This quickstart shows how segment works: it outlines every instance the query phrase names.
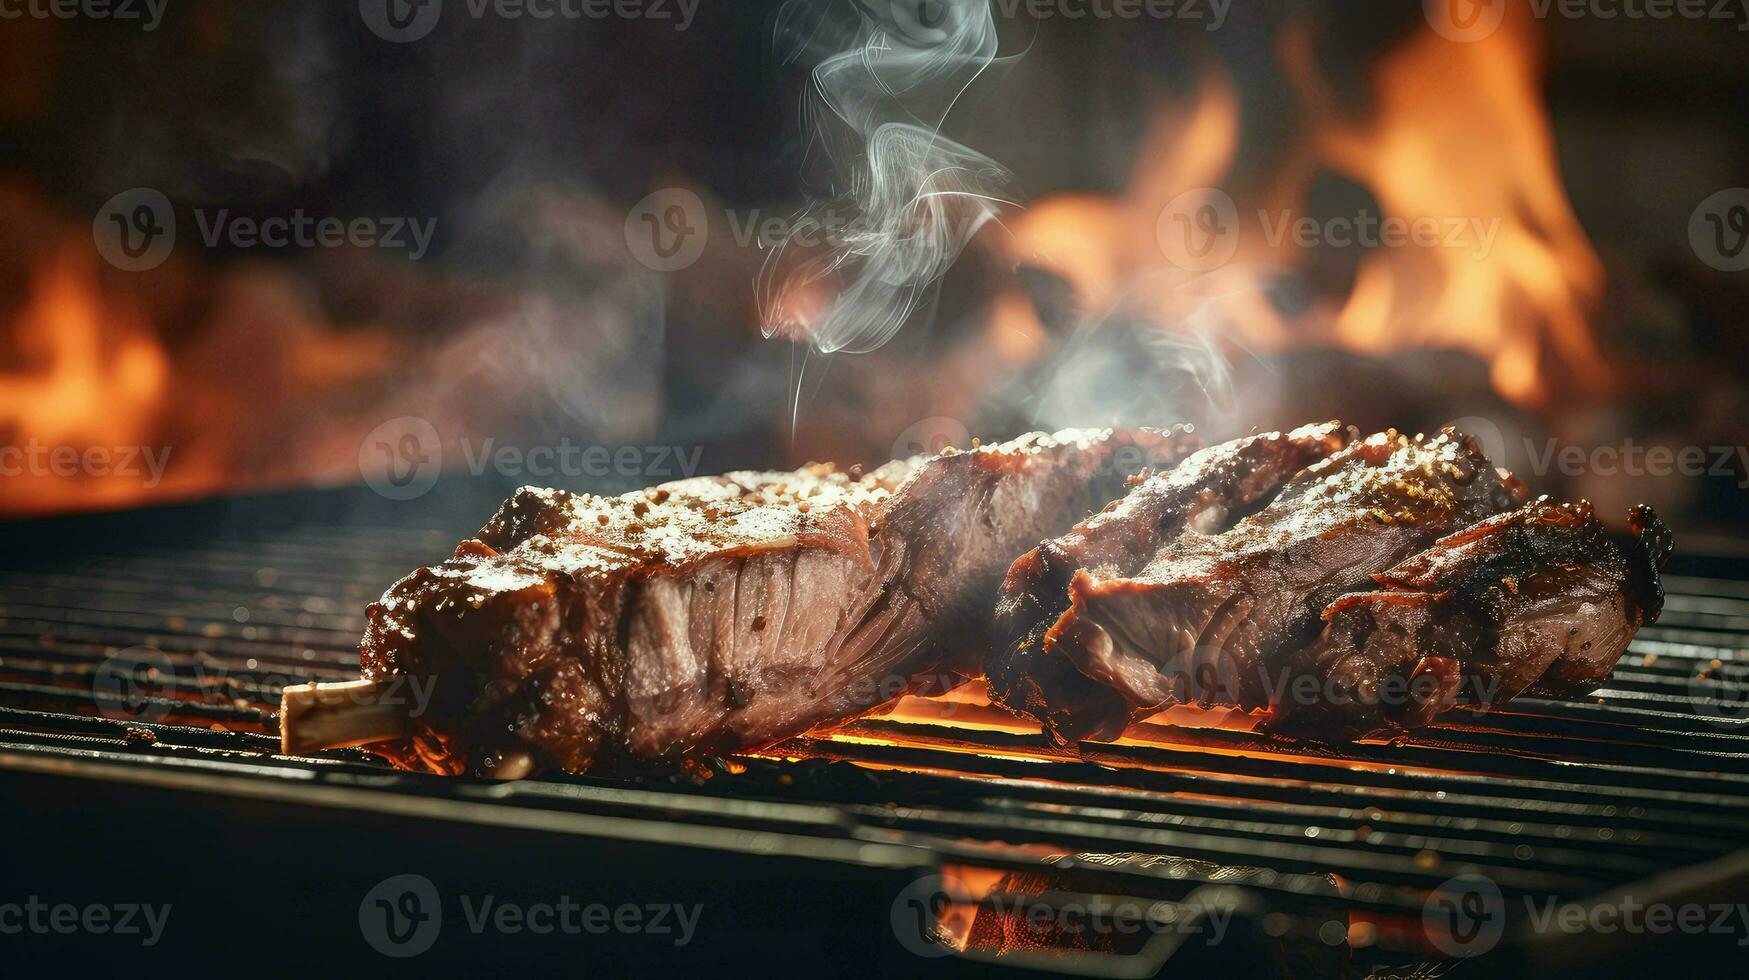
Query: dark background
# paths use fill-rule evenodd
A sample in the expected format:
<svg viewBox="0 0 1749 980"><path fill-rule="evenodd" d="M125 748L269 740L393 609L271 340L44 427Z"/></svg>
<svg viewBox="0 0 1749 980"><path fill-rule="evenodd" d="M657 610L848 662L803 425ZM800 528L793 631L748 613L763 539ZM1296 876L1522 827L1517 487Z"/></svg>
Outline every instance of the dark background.
<svg viewBox="0 0 1749 980"><path fill-rule="evenodd" d="M115 507L249 489L360 482L356 448L380 422L409 414L433 421L454 464L457 434L512 444L670 445L702 448L701 469L886 458L921 419L948 417L967 433L991 438L1040 424L1032 401L1085 329L1122 351L1135 324L1083 323L1019 354L992 354L986 315L1002 294L1049 295L988 249L972 248L898 340L872 355L810 361L799 403L793 400L799 345L760 337L753 283L765 255L718 232L696 266L655 274L627 256L622 230L628 207L655 188L686 186L716 208L781 216L847 187L824 147L844 134L810 126L807 59L786 60L796 18L775 2L704 0L688 30L652 20L474 19L457 0L426 39L390 44L367 30L355 3L172 1L156 31L89 18L0 22L0 378L30 379L52 360L19 324L42 292L44 266L63 261L98 300L99 361L136 335L160 349L164 376L152 398L124 399L112 373L66 409L82 418L139 420L118 430L47 424L0 380L0 438L9 443L134 441L176 448L168 480L150 492L87 481L5 481L0 510L22 514ZM1485 367L1473 355L1411 349L1376 357L1310 342L1275 351L1228 351L1242 397L1217 413L1171 369L1132 365L1079 386L1136 393L1115 411L1104 398L1050 417L1078 423L1201 421L1216 432L1338 414L1366 427L1432 428L1459 416L1491 419L1507 438L1506 464L1525 467L1517 438L1574 445L1746 446L1742 273L1718 273L1697 260L1686 237L1690 212L1712 192L1749 183L1744 34L1738 22L1551 17L1536 24L1538 66L1565 190L1608 276L1589 322L1617 375L1601 392L1558 381L1541 405L1512 404L1489 390ZM1240 147L1224 184L1238 195L1277 181L1307 123L1281 53L1288 32L1310 31L1323 80L1343 110L1363 119L1378 98L1372 75L1382 57L1427 29L1418 4L1235 4L1220 31L1189 21L999 18L1005 61L984 73L949 118L950 134L1007 166L1026 201L1079 193L1119 195L1131 179L1152 112L1188 100L1212 71L1233 81ZM392 250L207 248L196 240L194 210L241 216L404 216L437 221L432 252L416 263ZM1590 473L1528 473L1539 488L1595 497L1608 509L1650 498L1675 515L1679 530L1734 530L1749 516L1738 473L1627 480ZM124 273L92 260L88 222L116 192L155 187L176 203L182 232L172 260L149 273ZM1311 249L1272 282L1267 302L1290 313L1348 294L1365 250ZM1307 180L1306 214L1341 214L1378 205L1368 188L1328 171ZM809 13L828 27L855 22L851 6L817 3ZM521 478L484 473L484 497Z"/></svg>

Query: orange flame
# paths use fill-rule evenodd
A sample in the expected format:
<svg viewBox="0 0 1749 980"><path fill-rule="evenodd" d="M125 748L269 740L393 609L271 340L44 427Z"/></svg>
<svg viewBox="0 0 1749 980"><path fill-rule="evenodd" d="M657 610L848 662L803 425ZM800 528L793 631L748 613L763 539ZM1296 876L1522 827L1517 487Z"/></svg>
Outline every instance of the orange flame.
<svg viewBox="0 0 1749 980"><path fill-rule="evenodd" d="M15 478L36 475L32 470L62 464L46 453L76 451L83 461L86 449L142 445L154 430L160 405L169 387L169 364L141 317L120 304L104 304L97 282L96 256L70 246L58 249L32 276L30 297L15 322L13 338L20 366L15 372L0 375L0 425L11 428L11 443L18 452L38 452L34 463L26 456L8 461L8 479L0 480L0 498L10 510L29 510L52 503L35 499L39 490L54 490L50 498L72 496L92 506L122 501L138 493L139 479L114 472L113 460L95 470L52 481Z"/></svg>
<svg viewBox="0 0 1749 980"><path fill-rule="evenodd" d="M127 310L103 309L95 280L95 256L83 255L75 248L62 248L48 264L34 273L31 300L17 320L14 339L28 366L17 374L0 377L0 416L46 443L119 443L139 440L151 421L149 409L157 404L167 381L167 366L161 351Z"/></svg>
<svg viewBox="0 0 1749 980"><path fill-rule="evenodd" d="M1426 30L1386 58L1376 71L1377 116L1357 127L1330 118L1320 95L1310 99L1328 120L1316 140L1322 158L1371 189L1387 212L1402 215L1470 216L1498 222L1497 240L1485 256L1444 248L1384 249L1362 268L1352 293L1336 319L1336 334L1345 345L1370 352L1407 344L1459 347L1490 359L1495 388L1518 404L1534 404L1545 395L1541 364L1551 353L1578 382L1601 378L1607 373L1585 316L1601 295L1603 270L1566 198L1556 164L1551 129L1538 97L1534 41L1527 14L1518 9L1484 41L1458 44ZM1304 55L1288 59L1308 89L1316 84Z"/></svg>
<svg viewBox="0 0 1749 980"><path fill-rule="evenodd" d="M1284 32L1280 54L1301 99L1305 135L1286 147L1273 181L1234 206L1237 228L1231 259L1210 269L1180 269L1168 257L1158 225L1184 195L1222 188L1229 179L1239 150L1240 110L1231 82L1220 70L1209 71L1187 107L1158 112L1126 194L1120 199L1071 194L1047 199L1012 223L1014 258L1052 270L1075 288L1085 315L1096 318L1117 308L1167 326L1209 323L1246 348L1268 351L1324 343L1371 354L1421 346L1466 349L1489 361L1495 390L1513 403L1532 408L1548 398L1553 368L1567 385L1598 385L1609 376L1587 320L1602 291L1603 270L1566 198L1559 176L1550 125L1538 93L1537 39L1528 12L1516 9L1491 36L1472 43L1451 42L1426 28L1383 56L1372 71L1372 109L1358 121L1339 112L1321 77L1313 33L1302 23ZM1304 259L1305 246L1280 228L1308 217L1302 204L1308 182L1320 169L1340 173L1367 188L1378 202L1377 220L1437 231L1439 240L1402 238L1366 249L1348 295L1323 298L1306 313L1286 316L1269 299L1266 276ZM1024 302L997 303L993 322L999 332L1020 337L1041 331L1034 313Z"/></svg>
<svg viewBox="0 0 1749 980"><path fill-rule="evenodd" d="M245 269L218 276L200 293L210 329L192 332L198 340L170 348L143 289L107 282L90 240L45 221L31 230L56 239L22 276L23 300L0 335L0 514L38 514L128 506L154 499L183 499L207 493L356 479L358 434L391 413L367 397L395 358L395 341L381 329L342 330L319 318L282 278ZM350 396L344 411L328 408L338 392ZM174 271L152 285L181 282Z"/></svg>
<svg viewBox="0 0 1749 980"><path fill-rule="evenodd" d="M1464 348L1489 361L1494 388L1517 405L1535 408L1555 391L1609 379L1588 319L1602 291L1602 269L1561 188L1550 125L1539 96L1538 42L1530 12L1514 4L1501 27L1480 42L1455 43L1424 27L1372 65L1369 108L1358 117L1338 106L1322 76L1314 32L1304 23L1283 33L1280 54L1300 103L1296 129L1273 172L1233 190L1240 234L1230 259L1213 269L1175 267L1162 245L1161 220L1186 193L1231 186L1241 147L1241 103L1231 77L1212 66L1190 99L1157 112L1122 196L1063 195L1045 200L1008 222L1014 259L1054 271L1070 285L1088 319L1124 311L1166 326L1198 328L1259 352L1329 344L1373 354L1420 347ZM137 475L86 473L32 480L0 477L0 514L118 506L157 496L357 478L357 440L379 421L415 411L385 399L383 377L406 357L402 339L372 323L333 325L294 288L270 273L190 274L208 286L176 316L159 309L159 292L106 290L86 229L51 223L0 186L0 227L28 228L12 242L64 241L54 249L14 247L0 262L28 255L29 273L0 276L6 284L29 282L0 345L0 452L36 444L79 451L128 446L175 450L161 484L146 487ZM1303 217L1307 186L1320 170L1342 174L1368 189L1385 218L1476 219L1492 228L1486 253L1411 242L1361 252L1352 287L1290 315L1273 303L1267 277L1306 261L1307 247L1263 233L1255 214ZM972 379L1037 356L1048 340L1028 299L1011 292L995 299L983 349L972 348L940 374ZM437 412L444 388L434 385L415 410ZM189 331L173 347L156 332L168 323ZM943 387L920 372L917 389ZM1004 242L992 227L983 241Z"/></svg>

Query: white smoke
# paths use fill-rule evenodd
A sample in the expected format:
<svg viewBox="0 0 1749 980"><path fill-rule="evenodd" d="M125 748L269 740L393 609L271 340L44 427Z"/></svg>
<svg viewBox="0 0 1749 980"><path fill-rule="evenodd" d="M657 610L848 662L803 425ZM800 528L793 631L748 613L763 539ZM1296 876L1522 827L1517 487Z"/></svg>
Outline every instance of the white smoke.
<svg viewBox="0 0 1749 980"><path fill-rule="evenodd" d="M763 332L805 339L821 354L868 352L888 342L919 306L932 300L942 278L974 236L1008 204L998 193L1009 177L996 162L940 134L949 112L973 81L996 61L997 34L988 0L804 0L792 0L778 21L778 42L793 57L820 58L812 76L818 103L853 134L853 153L840 163L846 186L842 199L818 206L798 217L795 227L833 226L842 230L824 249L806 249L792 237L775 247L761 274L758 290ZM827 212L847 208L850 219ZM831 134L822 132L823 144L831 147Z"/></svg>

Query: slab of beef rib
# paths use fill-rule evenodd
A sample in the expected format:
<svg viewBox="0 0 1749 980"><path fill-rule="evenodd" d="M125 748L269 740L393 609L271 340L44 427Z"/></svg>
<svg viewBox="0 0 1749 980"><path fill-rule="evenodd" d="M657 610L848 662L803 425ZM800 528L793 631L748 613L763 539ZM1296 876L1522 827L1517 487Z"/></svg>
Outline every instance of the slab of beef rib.
<svg viewBox="0 0 1749 980"><path fill-rule="evenodd" d="M682 481L614 498L524 488L443 564L413 572L370 607L361 650L362 674L373 683L410 675L433 683L430 700L393 756L407 766L448 773L470 770L512 777L552 766L577 771L754 748L866 713L905 693L943 689L980 670L990 631L990 603L1012 558L1118 497L1136 469L1173 466L1196 446L1188 431L1072 430L887 465L865 475L818 465L787 473L737 473Z"/></svg>

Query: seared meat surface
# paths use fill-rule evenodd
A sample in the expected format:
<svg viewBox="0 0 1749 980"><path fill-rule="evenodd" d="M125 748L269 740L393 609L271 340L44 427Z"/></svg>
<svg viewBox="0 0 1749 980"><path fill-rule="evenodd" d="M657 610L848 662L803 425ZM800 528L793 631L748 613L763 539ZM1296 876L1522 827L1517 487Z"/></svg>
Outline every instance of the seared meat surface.
<svg viewBox="0 0 1749 980"><path fill-rule="evenodd" d="M370 607L361 652L363 674L375 682L403 673L436 679L432 701L396 754L404 764L451 774L470 769L509 776L551 766L575 770L763 746L820 725L847 721L909 691L940 689L977 670L989 632L989 601L1008 562L1028 545L1059 532L1122 492L1129 467L1174 465L1195 446L1186 432L1075 430L886 466L860 478L822 465L791 473L741 473L683 481L613 498L525 488L441 566L416 570Z"/></svg>
<svg viewBox="0 0 1749 980"><path fill-rule="evenodd" d="M826 466L686 480L612 498L524 488L443 564L411 573L368 609L360 682L287 692L282 733L302 748L369 742L410 768L516 776L546 768L609 769L752 749L858 717L907 693L936 693L982 671L996 702L1039 719L1058 743L1117 737L1131 720L1183 701L1270 708L1274 730L1338 738L1424 724L1453 704L1495 705L1521 693L1576 695L1606 677L1638 628L1658 615L1670 533L1645 507L1629 517L1639 542L1617 548L1587 506L1525 501L1522 484L1492 467L1473 440L1450 429L1431 438L1387 432L1360 439L1333 421L1199 449L1189 432L1075 430L889 464L867 475ZM409 717L383 702L352 712L344 699L372 696L411 676L430 697Z"/></svg>
<svg viewBox="0 0 1749 980"><path fill-rule="evenodd" d="M1173 490L1177 480L1194 489L1197 472L1156 475L1113 513L1134 509L1121 521L1104 514L1019 561L1008 579L1004 609L1025 609L1027 601L1014 594L1042 585L1052 591L1025 613L1051 618L1041 637L1023 615L1006 623L1005 676L991 687L1001 703L1039 718L1055 738L1063 742L1116 737L1131 719L1183 701L1235 703L1252 709L1268 707L1290 678L1287 657L1316 638L1322 608L1342 594L1367 587L1373 574L1427 547L1440 537L1514 506L1517 484L1496 472L1473 440L1450 430L1428 439L1383 432L1330 453L1329 437L1304 431L1221 447L1198 459L1219 460L1221 452L1256 454L1259 445L1298 439L1307 467L1282 483L1280 469L1252 475L1246 484L1259 495L1280 487L1255 514L1227 513L1228 520L1178 521L1185 491ZM1159 513L1167 532L1149 536L1147 550L1133 550L1134 526ZM1097 555L1069 571L1057 552ZM1032 565L1049 565L1057 578L1041 580ZM1117 697L1090 695L1089 680ZM1065 597L1053 592L1066 575ZM1099 561L1102 549L1118 560Z"/></svg>
<svg viewBox="0 0 1749 980"><path fill-rule="evenodd" d="M1348 433L1339 423L1331 422L1285 433L1273 432L1244 438L1196 452L1174 468L1143 481L1127 495L1056 540L1047 541L1014 562L1002 585L996 612L996 644L985 672L993 697L1000 703L1043 720L1053 731L1078 732L1077 719L1128 719L1129 708L1118 687L1081 671L1077 662L1061 654L1061 632L1053 633L1071 605L1070 584L1081 572L1104 579L1119 579L1139 573L1158 551L1191 527L1210 533L1228 525L1239 515L1271 497L1298 471L1342 448Z"/></svg>
<svg viewBox="0 0 1749 980"><path fill-rule="evenodd" d="M1670 555L1671 535L1650 508L1636 508L1628 522L1639 539L1622 551L1610 539L1588 504L1560 504L1545 497L1456 533L1376 576L1378 589L1341 596L1323 612L1326 623L1318 641L1295 656L1297 672L1319 682L1280 702L1271 724L1279 730L1360 735L1372 730L1420 726L1454 704L1494 705L1526 692L1568 697L1590 691L1609 674L1639 627L1656 619L1662 604L1659 570Z"/></svg>

